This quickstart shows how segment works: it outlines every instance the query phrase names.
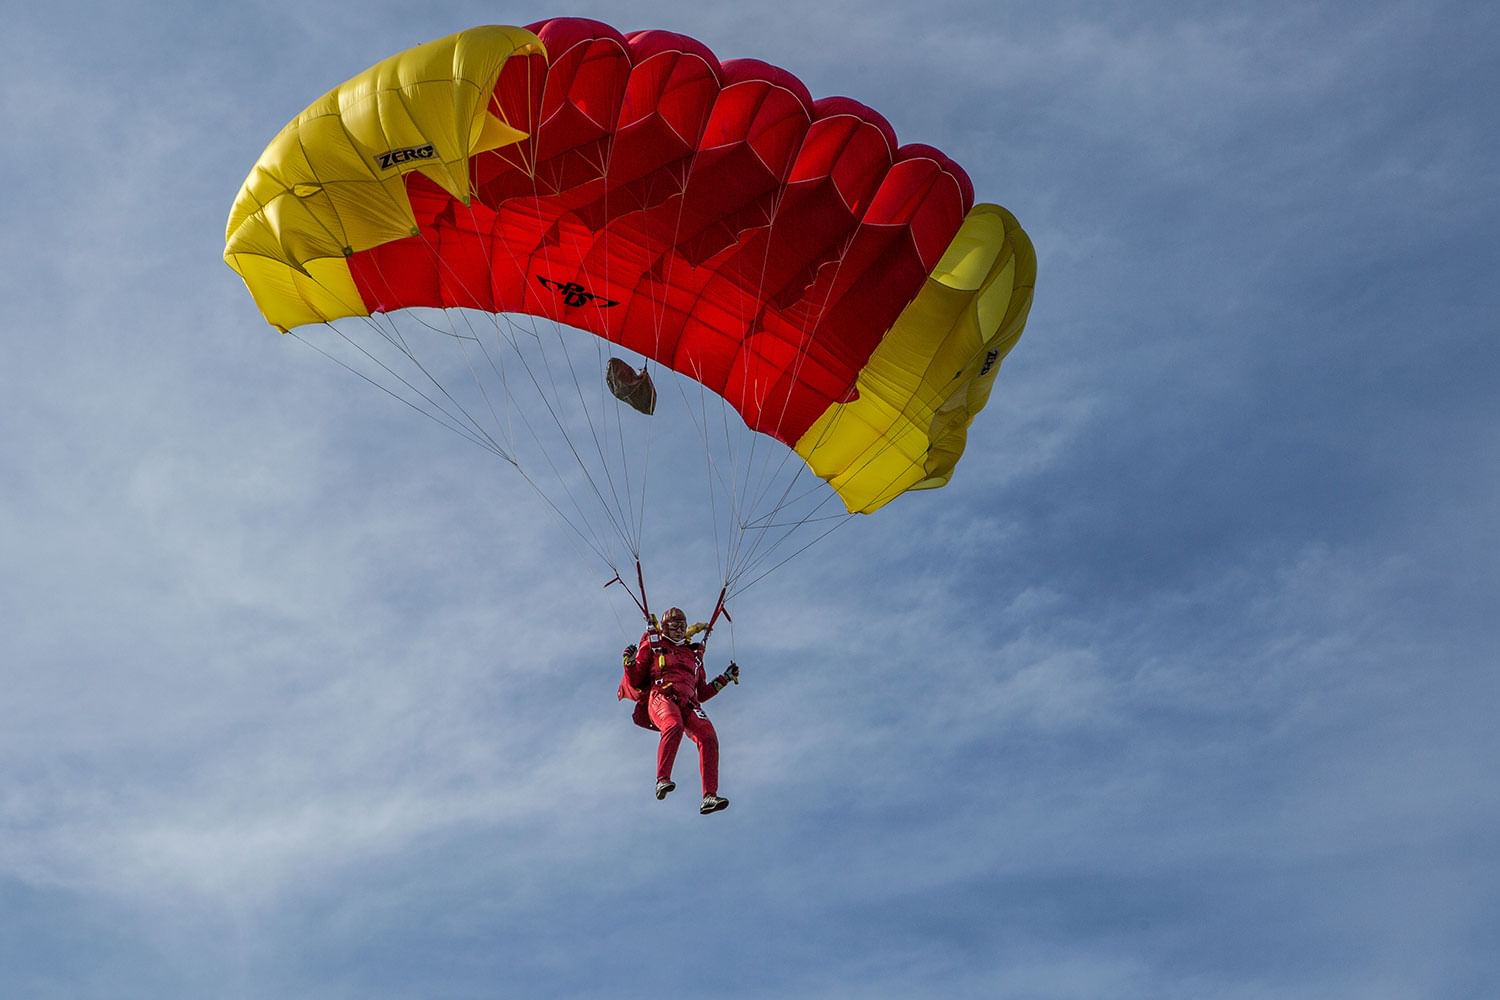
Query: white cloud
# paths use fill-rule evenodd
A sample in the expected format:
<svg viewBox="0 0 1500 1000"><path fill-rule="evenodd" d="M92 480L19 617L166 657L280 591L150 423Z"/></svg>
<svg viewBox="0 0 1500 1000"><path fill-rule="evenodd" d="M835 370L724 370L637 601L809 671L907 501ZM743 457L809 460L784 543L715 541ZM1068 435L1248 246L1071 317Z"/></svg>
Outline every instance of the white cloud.
<svg viewBox="0 0 1500 1000"><path fill-rule="evenodd" d="M14 70L0 109L13 134L56 151L54 170L7 162L5 303L0 472L0 875L19 892L6 929L39 954L105 924L113 936L65 969L15 966L0 977L70 995L121 995L93 982L194 996L222 974L243 995L428 995L426 969L461 950L453 991L481 993L503 974L545 996L666 987L665 974L641 963L635 929L692 901L695 934L744 995L869 996L1358 996L1390 983L1408 995L1459 995L1494 971L1468 944L1490 930L1494 874L1478 860L1494 823L1492 698L1493 496L1482 351L1445 379L1443 407L1419 393L1355 396L1390 374L1376 329L1362 381L1331 380L1287 447L1347 442L1369 484L1264 459L1301 383L1262 351L1271 251L1338 272L1404 325L1406 294L1361 270L1371 231L1406 238L1354 209L1409 185L1429 207L1473 198L1471 118L1448 108L1422 146L1380 138L1385 119L1349 118L1351 78L1375 84L1423 10L1389 5L1342 26L1340 10L1265 18L1129 13L1112 20L1003 8L799 12L762 9L585 7L624 27L671 22L729 55L764 51L817 86L889 102L903 135L969 147L983 196L1023 200L1044 258L1038 309L952 487L853 522L735 602L709 657L742 661L745 680L708 706L722 736L728 813L703 820L692 807L694 750L684 745L673 800L651 798L653 741L613 699L619 646L636 635L634 609L509 471L267 330L217 255L224 211L258 142L375 39L531 16L472 5L455 25L377 6L350 28L312 8L267 4L177 28L205 45L127 85L150 51L146 28L78 44L109 62L95 75L58 62L56 17L40 11L4 42ZM655 602L711 604L712 562L703 547L653 540L649 580ZM1334 292L1277 287L1331 327L1279 334L1328 352L1368 325ZM1217 459L1261 487L1256 503L1164 473L1216 474L1201 437L1249 446ZM994 116L938 111L909 68L929 67L938 91L995 98ZM1462 285L1433 290L1445 329L1484 313L1481 293ZM1353 198L1320 165L1366 144L1372 167ZM1137 566L1166 529L1203 521L1206 539ZM1123 439L1146 486L1119 483L1097 465ZM1271 141L1259 124L1306 120L1297 143ZM243 89L252 70L274 65L263 103ZM1310 211L1276 222L1252 211L1277 200ZM1100 435L1124 419L1153 433ZM1257 239L1204 244L1208 229Z"/></svg>

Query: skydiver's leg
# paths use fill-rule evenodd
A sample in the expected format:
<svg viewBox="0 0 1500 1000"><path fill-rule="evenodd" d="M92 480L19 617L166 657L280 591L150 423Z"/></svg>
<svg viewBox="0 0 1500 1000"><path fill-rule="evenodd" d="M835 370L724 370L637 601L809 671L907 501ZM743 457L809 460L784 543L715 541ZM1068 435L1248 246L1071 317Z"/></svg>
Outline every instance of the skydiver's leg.
<svg viewBox="0 0 1500 1000"><path fill-rule="evenodd" d="M680 714L687 734L697 745L699 750L700 766L704 796L717 795L718 779L719 746L714 726L699 706Z"/></svg>
<svg viewBox="0 0 1500 1000"><path fill-rule="evenodd" d="M670 780L674 762L684 733L683 715L675 702L653 690L649 696L648 710L652 720L661 732L657 758L657 781Z"/></svg>

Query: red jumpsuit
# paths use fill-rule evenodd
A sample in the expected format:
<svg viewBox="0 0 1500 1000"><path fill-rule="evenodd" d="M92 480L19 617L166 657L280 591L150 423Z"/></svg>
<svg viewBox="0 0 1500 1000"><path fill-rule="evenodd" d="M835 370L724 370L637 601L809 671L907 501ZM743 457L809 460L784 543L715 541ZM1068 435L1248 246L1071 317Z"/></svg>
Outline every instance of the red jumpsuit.
<svg viewBox="0 0 1500 1000"><path fill-rule="evenodd" d="M643 700L651 726L661 732L657 758L657 781L670 780L674 761L684 733L698 745L704 796L716 795L718 786L718 743L715 729L700 705L720 690L707 681L702 661L703 645L696 643L675 643L657 633L648 631L640 640L634 663L627 666L618 697L637 700L636 722L645 725L639 705Z"/></svg>

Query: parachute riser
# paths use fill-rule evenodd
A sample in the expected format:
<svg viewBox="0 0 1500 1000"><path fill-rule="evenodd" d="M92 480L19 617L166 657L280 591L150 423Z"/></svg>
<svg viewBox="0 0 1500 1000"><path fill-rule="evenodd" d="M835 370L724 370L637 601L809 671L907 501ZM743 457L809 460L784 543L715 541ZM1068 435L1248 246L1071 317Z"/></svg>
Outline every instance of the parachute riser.
<svg viewBox="0 0 1500 1000"><path fill-rule="evenodd" d="M702 642L705 647L715 625L717 621L721 616L732 624L732 619L725 605L725 601L727 593L727 585L721 589L716 602L714 610L703 632Z"/></svg>
<svg viewBox="0 0 1500 1000"><path fill-rule="evenodd" d="M637 579L639 590L639 597L633 592L617 572L614 577L603 585L604 589L618 583L636 605L648 625L655 627L655 619L649 610L644 583L643 573L638 559L636 565Z"/></svg>
<svg viewBox="0 0 1500 1000"><path fill-rule="evenodd" d="M641 613L648 627L655 629L658 623L654 615L649 611L642 567L637 559L636 565L638 592L632 592L618 573L603 585L604 589L619 583ZM702 641L705 646L720 616L732 624L733 620L726 606L727 586L722 587L716 601L714 609L702 633Z"/></svg>

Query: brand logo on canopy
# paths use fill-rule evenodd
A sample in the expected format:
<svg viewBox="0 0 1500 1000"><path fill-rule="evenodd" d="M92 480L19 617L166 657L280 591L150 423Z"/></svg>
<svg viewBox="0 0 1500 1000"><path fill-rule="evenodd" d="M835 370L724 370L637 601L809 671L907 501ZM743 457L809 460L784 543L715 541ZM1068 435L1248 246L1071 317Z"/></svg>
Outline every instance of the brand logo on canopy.
<svg viewBox="0 0 1500 1000"><path fill-rule="evenodd" d="M387 170L402 163L414 160L423 160L435 158L435 148L433 144L429 143L423 145L389 150L375 155L375 159L381 170Z"/></svg>
<svg viewBox="0 0 1500 1000"><path fill-rule="evenodd" d="M580 307L592 302L597 306L603 308L611 307L619 304L618 300L610 300L589 291L583 285L573 282L562 283L539 275L537 280L545 287L555 291L562 296L564 304L569 307Z"/></svg>

